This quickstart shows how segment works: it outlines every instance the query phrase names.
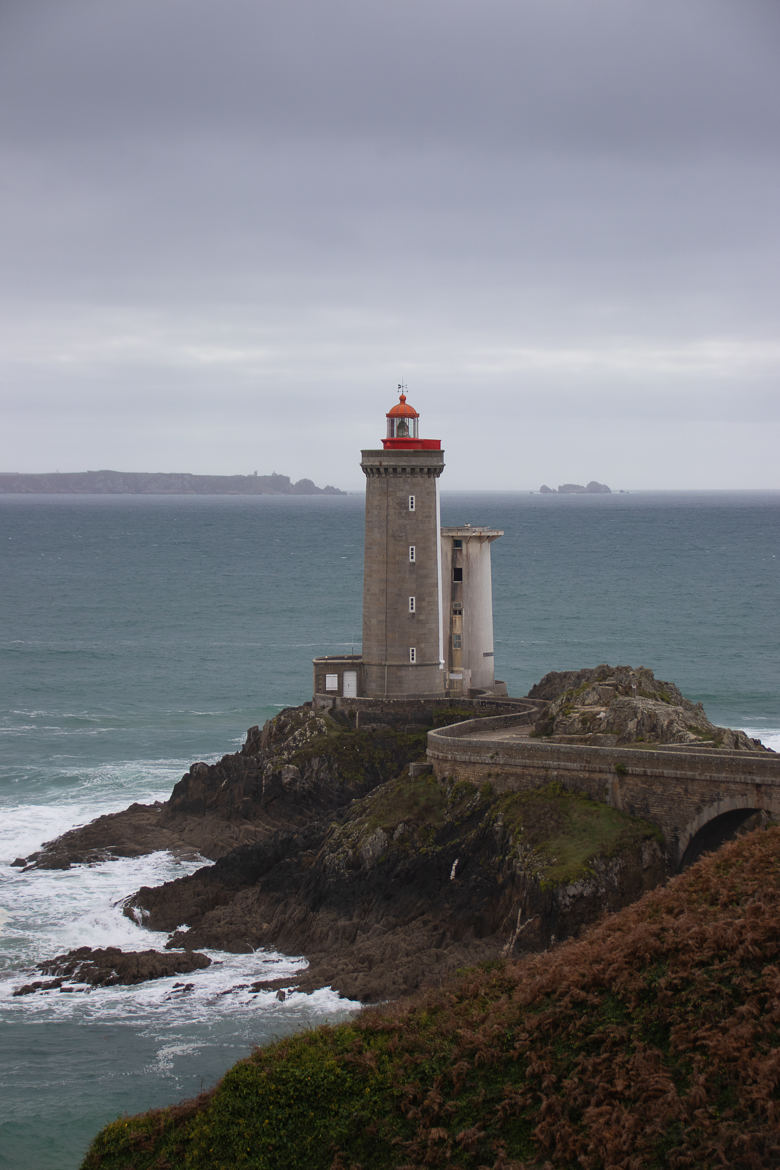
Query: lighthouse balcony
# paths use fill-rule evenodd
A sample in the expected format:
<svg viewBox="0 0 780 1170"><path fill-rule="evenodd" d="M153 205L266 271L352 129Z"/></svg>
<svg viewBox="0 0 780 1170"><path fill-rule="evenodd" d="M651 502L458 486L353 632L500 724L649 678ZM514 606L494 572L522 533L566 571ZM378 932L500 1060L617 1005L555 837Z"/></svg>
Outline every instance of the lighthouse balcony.
<svg viewBox="0 0 780 1170"><path fill-rule="evenodd" d="M389 437L382 439L383 447L387 450L441 450L441 440L437 439L423 439L407 437Z"/></svg>

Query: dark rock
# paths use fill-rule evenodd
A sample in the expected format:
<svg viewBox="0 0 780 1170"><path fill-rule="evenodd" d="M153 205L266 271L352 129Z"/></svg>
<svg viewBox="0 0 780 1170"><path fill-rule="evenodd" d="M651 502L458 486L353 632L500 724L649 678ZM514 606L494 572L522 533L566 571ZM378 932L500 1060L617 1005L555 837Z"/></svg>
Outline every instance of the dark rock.
<svg viewBox="0 0 780 1170"><path fill-rule="evenodd" d="M59 988L63 981L64 977L50 980L37 980L15 989L12 994L14 996L21 996L31 994L39 990L47 990Z"/></svg>
<svg viewBox="0 0 780 1170"><path fill-rule="evenodd" d="M344 727L304 706L283 711L262 728L250 728L244 747L213 764L195 763L175 786L168 801L147 805L135 804L121 812L100 817L89 824L69 831L26 859L30 868L66 868L73 864L92 863L119 856L137 856L165 848L182 857L218 858L235 848L271 837L276 832L303 826L320 817L330 817L358 797L394 775L410 760L422 757L425 751L425 730L386 727L357 731Z"/></svg>
<svg viewBox="0 0 780 1170"><path fill-rule="evenodd" d="M39 990L58 988L62 991L72 991L72 987L64 986L65 981L93 986L107 986L119 984L132 985L149 980L205 968L211 965L211 960L205 955L191 950L158 952L152 949L138 952L122 950L116 947L97 949L82 947L38 964L38 970L43 974L55 977L46 981L36 981L14 990L14 995L24 995Z"/></svg>
<svg viewBox="0 0 780 1170"><path fill-rule="evenodd" d="M310 967L293 979L300 991L330 985L345 995L367 1002L396 997L459 967L498 954L543 949L552 939L574 933L609 907L620 905L661 880L665 872L661 850L650 827L630 829L613 856L560 886L544 882L544 855L532 843L563 831L566 817L584 798L555 795L551 802L542 795L531 805L526 794L513 802L469 785L404 775L352 804L341 821L275 837L234 851L209 868L155 889L143 888L129 902L126 913L141 912L150 929L172 931L184 919L191 925L185 936L174 932L169 945L186 944L247 952L263 945L306 956Z"/></svg>

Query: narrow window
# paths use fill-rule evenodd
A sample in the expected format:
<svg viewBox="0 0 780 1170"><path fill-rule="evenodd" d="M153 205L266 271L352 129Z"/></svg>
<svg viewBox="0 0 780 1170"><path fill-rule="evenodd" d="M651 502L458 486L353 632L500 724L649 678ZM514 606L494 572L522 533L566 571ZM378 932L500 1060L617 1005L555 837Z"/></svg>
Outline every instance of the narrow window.
<svg viewBox="0 0 780 1170"><path fill-rule="evenodd" d="M453 539L453 549L462 549L463 545L461 539Z"/></svg>
<svg viewBox="0 0 780 1170"><path fill-rule="evenodd" d="M454 602L452 606L452 612L455 616L463 613L463 607L462 602Z"/></svg>
<svg viewBox="0 0 780 1170"><path fill-rule="evenodd" d="M459 566L453 567L453 582L463 582L463 568Z"/></svg>
<svg viewBox="0 0 780 1170"><path fill-rule="evenodd" d="M415 495L409 495L408 500L408 507L410 512L415 511L416 507L416 500Z"/></svg>
<svg viewBox="0 0 780 1170"><path fill-rule="evenodd" d="M462 648L462 635L456 632L453 636L453 648L458 649Z"/></svg>
<svg viewBox="0 0 780 1170"><path fill-rule="evenodd" d="M413 665L416 661L416 647L409 647L409 660Z"/></svg>
<svg viewBox="0 0 780 1170"><path fill-rule="evenodd" d="M414 545L409 545L409 563L415 563L416 559L416 550Z"/></svg>
<svg viewBox="0 0 780 1170"><path fill-rule="evenodd" d="M415 596L409 596L409 613L416 613L416 603Z"/></svg>

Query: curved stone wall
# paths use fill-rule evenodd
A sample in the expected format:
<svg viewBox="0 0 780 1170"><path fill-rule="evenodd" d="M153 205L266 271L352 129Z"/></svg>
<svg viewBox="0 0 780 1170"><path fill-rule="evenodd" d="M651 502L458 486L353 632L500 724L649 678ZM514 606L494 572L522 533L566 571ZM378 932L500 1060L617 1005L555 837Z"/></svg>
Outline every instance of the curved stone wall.
<svg viewBox="0 0 780 1170"><path fill-rule="evenodd" d="M510 715L464 722L429 732L427 757L437 777L449 776L479 784L490 782L498 791L529 790L554 782L657 824L664 833L671 867L677 867L693 834L720 813L738 808L760 809L780 818L780 754L760 752L747 752L666 746L659 750L623 747L590 747L521 736L533 717L530 712L516 718ZM502 738L514 726L518 731L518 738Z"/></svg>

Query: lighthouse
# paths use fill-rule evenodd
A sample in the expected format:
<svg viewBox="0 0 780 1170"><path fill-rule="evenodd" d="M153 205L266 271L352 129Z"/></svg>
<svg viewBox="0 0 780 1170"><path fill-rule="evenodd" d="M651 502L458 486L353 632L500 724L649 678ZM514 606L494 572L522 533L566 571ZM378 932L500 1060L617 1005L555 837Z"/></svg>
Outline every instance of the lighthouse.
<svg viewBox="0 0 780 1170"><path fill-rule="evenodd" d="M362 450L361 467L366 477L362 666L364 694L377 696L441 696L446 689L442 610L442 578L438 481L445 466L440 440L419 437L419 414L401 392L399 402L386 415L386 433L381 450Z"/></svg>
<svg viewBox="0 0 780 1170"><path fill-rule="evenodd" d="M399 401L388 410L382 447L361 451L361 467L366 478L363 583L362 655L325 656L314 660L314 696L316 705L354 699L423 699L505 693L504 684L494 682L490 544L504 533L497 529L466 526L441 529L438 481L445 467L441 440L421 437L419 415L399 385Z"/></svg>

